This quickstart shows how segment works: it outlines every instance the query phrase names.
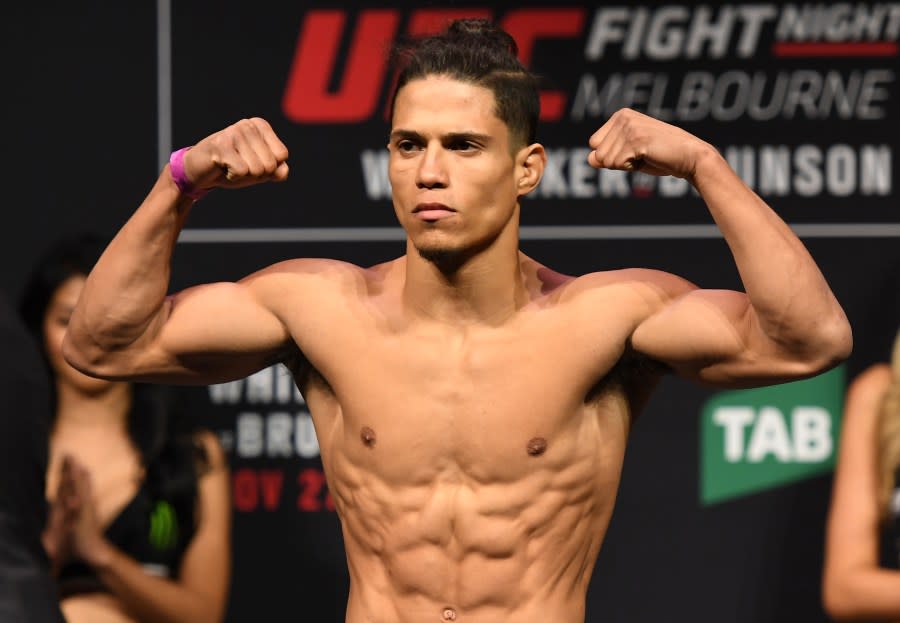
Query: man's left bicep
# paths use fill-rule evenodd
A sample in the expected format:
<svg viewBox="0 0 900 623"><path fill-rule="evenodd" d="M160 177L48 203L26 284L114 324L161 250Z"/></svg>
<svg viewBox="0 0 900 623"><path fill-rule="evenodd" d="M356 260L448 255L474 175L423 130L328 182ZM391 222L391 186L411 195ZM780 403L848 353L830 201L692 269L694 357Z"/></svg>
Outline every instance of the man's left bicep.
<svg viewBox="0 0 900 623"><path fill-rule="evenodd" d="M761 375L781 375L770 359L775 350L758 329L748 297L744 293L726 290L698 290L686 293L672 300L639 324L632 337L632 344L635 350L670 366L680 375L709 383L730 383L745 375L757 379Z"/></svg>

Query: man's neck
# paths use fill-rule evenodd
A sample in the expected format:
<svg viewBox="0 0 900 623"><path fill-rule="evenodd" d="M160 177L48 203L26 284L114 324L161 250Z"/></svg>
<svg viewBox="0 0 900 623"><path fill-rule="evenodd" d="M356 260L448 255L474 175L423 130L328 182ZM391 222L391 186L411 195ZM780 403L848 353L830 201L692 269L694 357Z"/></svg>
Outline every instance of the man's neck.
<svg viewBox="0 0 900 623"><path fill-rule="evenodd" d="M514 244L496 244L454 265L441 265L424 258L408 243L403 297L406 307L416 315L450 324L478 324L497 325L503 323L529 300L522 265L528 259L518 251L518 240Z"/></svg>

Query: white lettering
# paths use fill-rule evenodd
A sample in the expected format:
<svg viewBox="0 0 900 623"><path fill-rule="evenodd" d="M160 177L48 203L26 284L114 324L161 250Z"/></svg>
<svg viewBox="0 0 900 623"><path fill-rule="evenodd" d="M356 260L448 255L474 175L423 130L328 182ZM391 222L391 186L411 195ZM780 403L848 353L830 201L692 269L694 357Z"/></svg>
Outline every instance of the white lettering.
<svg viewBox="0 0 900 623"><path fill-rule="evenodd" d="M833 447L833 441L831 432L832 422L830 415L824 408L813 406L798 406L792 412L792 429L794 456L794 460L798 462L821 462L830 457Z"/></svg>
<svg viewBox="0 0 900 623"><path fill-rule="evenodd" d="M824 176L821 169L823 154L819 148L809 145L804 145L797 148L794 154L794 165L797 172L794 181L795 192L800 196L808 197L818 195L822 193L824 181Z"/></svg>
<svg viewBox="0 0 900 623"><path fill-rule="evenodd" d="M682 49L685 36L685 29L678 26L679 22L685 22L689 16L688 8L681 6L664 6L656 11L652 18L645 43L647 55L651 58L658 60L670 60L678 57Z"/></svg>
<svg viewBox="0 0 900 623"><path fill-rule="evenodd" d="M705 118L709 115L711 94L714 86L713 76L707 72L689 72L685 77L676 108L676 120L695 121Z"/></svg>
<svg viewBox="0 0 900 623"><path fill-rule="evenodd" d="M593 198L597 193L596 179L597 181L597 170L590 166L587 160L588 155L591 151L587 148L573 150L569 162L569 172L571 195L576 198Z"/></svg>
<svg viewBox="0 0 900 623"><path fill-rule="evenodd" d="M713 414L713 422L724 428L724 454L727 461L733 463L740 461L743 457L744 451L744 429L754 421L754 411L751 407L735 406L719 407Z"/></svg>
<svg viewBox="0 0 900 623"><path fill-rule="evenodd" d="M369 200L391 199L391 187L388 172L389 153L385 150L363 150L360 155L363 179L367 196Z"/></svg>
<svg viewBox="0 0 900 623"><path fill-rule="evenodd" d="M601 83L597 76L587 74L582 76L577 87L570 112L571 120L581 121L587 118L605 119L622 107L634 108L655 117L680 123L704 120L729 121L745 118L757 121L803 118L812 120L843 119L878 120L886 118L891 89L896 80L895 72L884 69L853 70L848 72L807 70L780 71L770 75L760 71L729 70L717 75L707 71L688 71L677 83L670 74L642 72L609 74Z"/></svg>
<svg viewBox="0 0 900 623"><path fill-rule="evenodd" d="M732 50L741 58L751 57L756 53L764 25L775 20L778 14L774 4L753 4L712 8L706 5L694 7L668 4L654 7L603 7L596 10L585 48L585 58L589 61L598 61L608 54L610 46L621 45L620 53L623 60L633 60L642 56L652 60L665 61L680 57L689 58L721 59Z"/></svg>
<svg viewBox="0 0 900 623"><path fill-rule="evenodd" d="M825 175L827 190L832 194L838 196L847 196L853 193L857 187L856 164L856 153L849 145L840 144L829 148L826 163L826 171Z"/></svg>
<svg viewBox="0 0 900 623"><path fill-rule="evenodd" d="M785 4L775 29L775 38L780 41L813 42L817 41L836 42L895 40L898 35L898 23L900 23L900 4L873 4L875 5L841 3L827 4L822 3L797 6L793 4Z"/></svg>
<svg viewBox="0 0 900 623"><path fill-rule="evenodd" d="M622 42L625 36L624 24L628 21L630 10L624 7L611 7L598 10L595 14L592 27L588 37L585 52L586 60L595 61L603 57L607 44L611 43Z"/></svg>
<svg viewBox="0 0 900 623"><path fill-rule="evenodd" d="M824 149L815 145L806 144L794 147L783 145L771 146L729 145L721 150L728 163L747 185L763 195L811 197L825 194L840 197L856 194L866 196L890 196L893 189L892 149L890 145L870 145L854 146L839 144ZM537 195L542 198L571 199L650 197L656 191L661 198L681 197L695 190L686 180L672 177L655 177L607 169L596 170L586 163L588 148L547 148L548 162ZM219 398L228 397L220 387Z"/></svg>
<svg viewBox="0 0 900 623"><path fill-rule="evenodd" d="M296 416L295 447L297 455L303 458L314 458L320 455L320 450L312 418L308 413L301 413Z"/></svg>
<svg viewBox="0 0 900 623"><path fill-rule="evenodd" d="M752 463L762 462L768 455L773 455L778 462L789 462L792 457L790 438L783 414L776 407L762 407L759 412L751 436L746 455L747 460Z"/></svg>
<svg viewBox="0 0 900 623"><path fill-rule="evenodd" d="M544 173L538 188L539 196L547 198L551 198L555 197L564 198L568 196L568 186L565 175L564 168L568 160L568 150L564 148L562 149L547 149L547 162L544 169Z"/></svg>
<svg viewBox="0 0 900 623"><path fill-rule="evenodd" d="M270 457L290 457L292 453L291 435L293 431L293 421L291 416L287 413L279 412L270 413L266 419L266 454Z"/></svg>
<svg viewBox="0 0 900 623"><path fill-rule="evenodd" d="M877 146L867 145L860 150L860 171L861 175L860 188L862 195L890 195L892 191L892 167L891 148L886 145Z"/></svg>
<svg viewBox="0 0 900 623"><path fill-rule="evenodd" d="M816 463L827 460L831 456L834 446L831 414L820 406L798 406L792 409L789 429L784 415L777 407L765 406L756 411L751 406L727 406L716 409L712 418L714 424L723 428L723 447L725 460L730 463L742 462L759 463L771 456L778 462ZM745 446L745 433L749 426L749 440Z"/></svg>
<svg viewBox="0 0 900 623"><path fill-rule="evenodd" d="M708 6L698 6L696 10L694 21L687 38L686 47L686 57L691 58L697 58L703 55L707 57L720 58L725 55L730 36L734 26L735 12L733 7L725 6L721 8L717 21L712 21L711 10ZM704 50L705 44L709 44L708 50Z"/></svg>
<svg viewBox="0 0 900 623"><path fill-rule="evenodd" d="M238 414L236 421L236 450L237 456L244 458L259 457L262 453L264 448L263 419L258 413L245 413Z"/></svg>
<svg viewBox="0 0 900 623"><path fill-rule="evenodd" d="M763 25L777 16L777 9L771 5L741 5L738 9L738 14L745 24L737 46L737 56L744 58L749 58L755 54Z"/></svg>
<svg viewBox="0 0 900 623"><path fill-rule="evenodd" d="M890 94L886 86L894 81L894 73L889 70L882 70L874 69L864 74L857 105L855 109L858 119L872 120L883 119L886 115L885 106L878 106L879 103L887 104Z"/></svg>
<svg viewBox="0 0 900 623"><path fill-rule="evenodd" d="M762 146L759 151L759 190L762 194L783 196L788 194L790 189L790 152L787 146Z"/></svg>
<svg viewBox="0 0 900 623"><path fill-rule="evenodd" d="M264 414L253 412L242 412L236 418L235 451L239 458L257 458L263 456L270 458L288 458L296 455L302 458L314 458L319 456L319 447L312 419L308 412L300 412L293 415L285 412L275 412Z"/></svg>
<svg viewBox="0 0 900 623"><path fill-rule="evenodd" d="M213 404L235 404L239 402L242 396L243 382L242 380L235 381L211 385L208 388L210 399Z"/></svg>
<svg viewBox="0 0 900 623"><path fill-rule="evenodd" d="M711 112L714 118L724 121L733 121L744 115L746 108L746 103L751 85L750 77L746 72L734 71L729 71L720 76L713 91L711 105Z"/></svg>

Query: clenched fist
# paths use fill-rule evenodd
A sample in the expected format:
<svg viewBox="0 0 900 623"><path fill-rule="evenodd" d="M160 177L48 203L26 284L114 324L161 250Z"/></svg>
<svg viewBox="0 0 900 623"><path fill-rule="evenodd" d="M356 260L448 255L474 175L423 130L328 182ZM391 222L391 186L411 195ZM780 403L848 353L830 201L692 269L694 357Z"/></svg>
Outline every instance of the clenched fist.
<svg viewBox="0 0 900 623"><path fill-rule="evenodd" d="M710 145L682 129L630 109L621 109L612 115L609 119L588 141L592 149L588 157L589 164L594 167L632 171L640 170L645 173L658 176L671 175L693 181L698 160L706 154L719 153Z"/></svg>
<svg viewBox="0 0 900 623"><path fill-rule="evenodd" d="M201 190L218 187L235 188L271 181L283 181L287 179L289 170L287 162L288 151L266 120L259 118L251 118L242 120L207 137L192 147L184 156L184 172L194 187Z"/></svg>

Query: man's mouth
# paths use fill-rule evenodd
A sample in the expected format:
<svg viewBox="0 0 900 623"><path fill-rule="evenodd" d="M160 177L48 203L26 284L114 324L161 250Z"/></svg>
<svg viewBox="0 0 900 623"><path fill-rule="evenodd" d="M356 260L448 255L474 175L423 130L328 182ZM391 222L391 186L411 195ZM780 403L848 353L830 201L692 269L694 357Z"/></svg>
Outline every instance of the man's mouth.
<svg viewBox="0 0 900 623"><path fill-rule="evenodd" d="M414 208L413 213L419 218L426 221L436 221L450 216L457 211L443 204L437 203L421 203Z"/></svg>

